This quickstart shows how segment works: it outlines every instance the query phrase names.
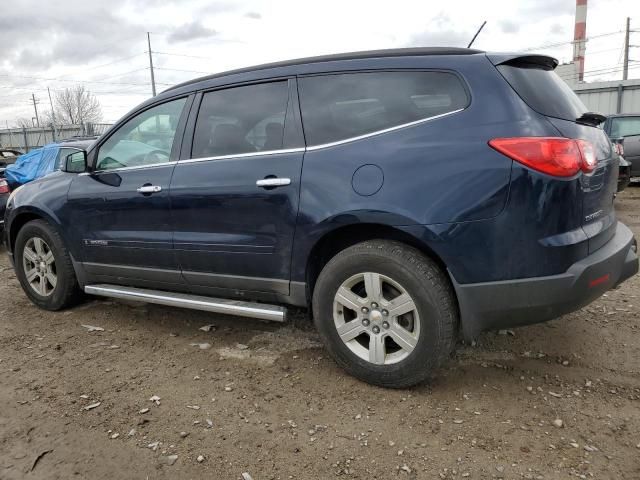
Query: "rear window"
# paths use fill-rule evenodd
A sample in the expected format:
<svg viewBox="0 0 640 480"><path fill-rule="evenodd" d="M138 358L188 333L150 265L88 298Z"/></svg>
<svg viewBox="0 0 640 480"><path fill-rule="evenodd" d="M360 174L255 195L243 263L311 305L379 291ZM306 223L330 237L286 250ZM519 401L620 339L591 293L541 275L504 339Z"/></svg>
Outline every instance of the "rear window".
<svg viewBox="0 0 640 480"><path fill-rule="evenodd" d="M546 116L574 121L588 110L582 102L566 83L552 70L545 69L535 64L520 64L518 65L500 65L496 67L512 87L529 106L536 111Z"/></svg>
<svg viewBox="0 0 640 480"><path fill-rule="evenodd" d="M371 72L328 75L308 77L299 80L301 108L306 139L309 146L324 144L347 139L447 113L467 107L468 98L465 88L458 77L452 73L440 72Z"/></svg>

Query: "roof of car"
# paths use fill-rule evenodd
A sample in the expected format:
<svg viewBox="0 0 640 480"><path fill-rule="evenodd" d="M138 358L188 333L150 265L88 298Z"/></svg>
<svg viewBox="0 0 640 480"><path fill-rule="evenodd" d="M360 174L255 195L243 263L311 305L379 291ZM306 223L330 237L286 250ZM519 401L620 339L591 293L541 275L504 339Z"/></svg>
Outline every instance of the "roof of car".
<svg viewBox="0 0 640 480"><path fill-rule="evenodd" d="M480 53L485 53L484 51L466 48L444 47L420 47L418 48L403 48L363 51L308 57L258 65L209 75L193 79L168 88L164 92L170 91L175 89L208 80L223 77L229 75L267 69L300 65L315 63L348 60L389 57L418 56L443 55L468 55Z"/></svg>

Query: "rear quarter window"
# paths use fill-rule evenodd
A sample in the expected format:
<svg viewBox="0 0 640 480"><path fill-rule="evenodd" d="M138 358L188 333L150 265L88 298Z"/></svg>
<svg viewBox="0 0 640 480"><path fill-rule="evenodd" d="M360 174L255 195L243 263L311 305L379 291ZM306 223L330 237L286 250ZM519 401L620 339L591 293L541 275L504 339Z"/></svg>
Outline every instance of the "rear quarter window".
<svg viewBox="0 0 640 480"><path fill-rule="evenodd" d="M334 74L299 78L300 99L304 128L308 146L313 146L339 141L433 117L465 108L469 101L467 92L458 76L447 72L373 72Z"/></svg>
<svg viewBox="0 0 640 480"><path fill-rule="evenodd" d="M567 120L574 121L588 110L573 91L553 70L543 68L537 64L520 63L515 65L507 64L497 66L498 70L520 97L534 110L546 116Z"/></svg>

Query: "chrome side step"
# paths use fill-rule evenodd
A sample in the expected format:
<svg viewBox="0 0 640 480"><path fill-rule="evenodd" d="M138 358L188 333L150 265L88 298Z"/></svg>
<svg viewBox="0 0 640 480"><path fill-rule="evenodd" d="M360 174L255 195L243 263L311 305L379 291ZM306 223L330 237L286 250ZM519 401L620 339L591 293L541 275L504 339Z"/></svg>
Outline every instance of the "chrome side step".
<svg viewBox="0 0 640 480"><path fill-rule="evenodd" d="M225 299L214 298L189 294L162 291L105 284L87 285L84 289L86 293L94 295L145 302L225 314L242 316L272 321L282 322L286 321L286 308L280 306Z"/></svg>

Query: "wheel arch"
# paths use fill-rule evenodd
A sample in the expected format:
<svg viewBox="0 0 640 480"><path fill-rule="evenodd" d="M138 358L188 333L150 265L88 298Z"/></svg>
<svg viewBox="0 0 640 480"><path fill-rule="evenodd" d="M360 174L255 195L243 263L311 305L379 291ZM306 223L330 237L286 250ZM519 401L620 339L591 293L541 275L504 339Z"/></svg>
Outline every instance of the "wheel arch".
<svg viewBox="0 0 640 480"><path fill-rule="evenodd" d="M339 252L355 244L370 240L391 240L400 242L415 248L436 263L442 270L448 279L447 267L442 258L424 242L412 235L396 227L377 223L358 223L339 227L327 232L317 240L311 249L308 258L305 272L308 301L312 296L316 281L324 266Z"/></svg>
<svg viewBox="0 0 640 480"><path fill-rule="evenodd" d="M50 224L60 232L64 239L64 235L57 221L51 215L44 211L36 208L24 208L13 213L8 228L8 232L7 239L9 243L8 246L11 252L13 252L18 233L28 222L35 220L44 220Z"/></svg>

